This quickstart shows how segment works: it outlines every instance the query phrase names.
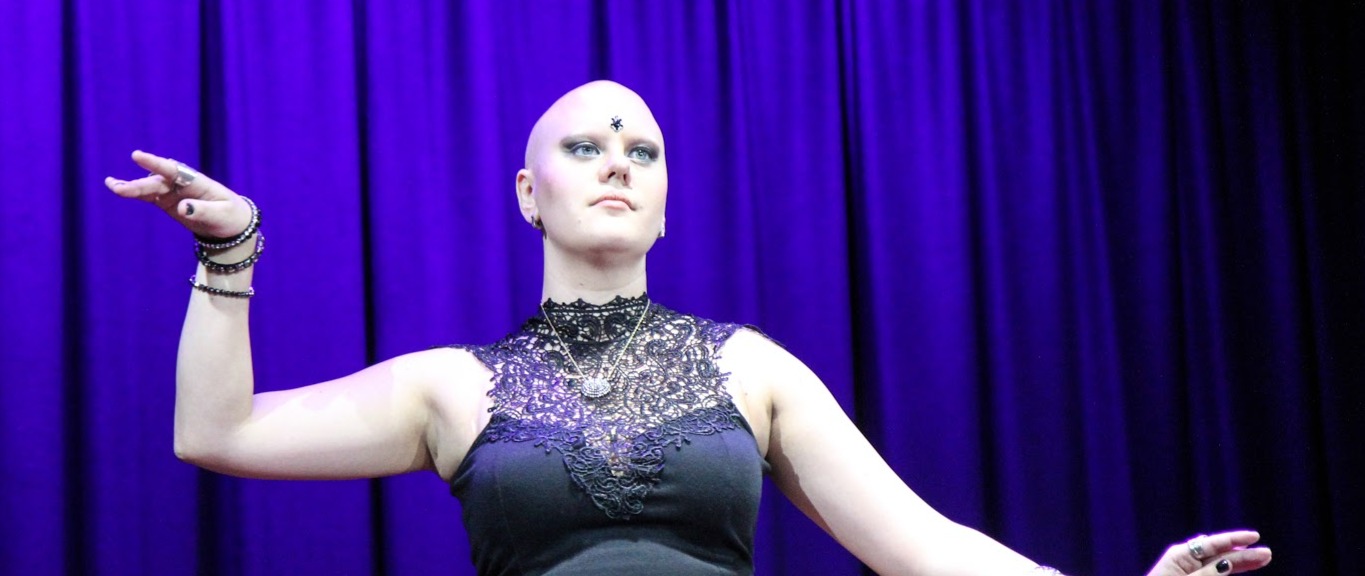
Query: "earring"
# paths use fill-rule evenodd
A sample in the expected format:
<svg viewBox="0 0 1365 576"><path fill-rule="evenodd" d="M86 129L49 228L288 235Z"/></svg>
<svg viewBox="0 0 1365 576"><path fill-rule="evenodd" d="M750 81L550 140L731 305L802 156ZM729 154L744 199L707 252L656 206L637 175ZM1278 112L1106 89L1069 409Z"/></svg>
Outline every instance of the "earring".
<svg viewBox="0 0 1365 576"><path fill-rule="evenodd" d="M659 233L657 238L664 238L666 234L666 217L661 220L661 224Z"/></svg>
<svg viewBox="0 0 1365 576"><path fill-rule="evenodd" d="M538 215L533 215L531 224L535 229L540 230L544 230L543 223Z"/></svg>

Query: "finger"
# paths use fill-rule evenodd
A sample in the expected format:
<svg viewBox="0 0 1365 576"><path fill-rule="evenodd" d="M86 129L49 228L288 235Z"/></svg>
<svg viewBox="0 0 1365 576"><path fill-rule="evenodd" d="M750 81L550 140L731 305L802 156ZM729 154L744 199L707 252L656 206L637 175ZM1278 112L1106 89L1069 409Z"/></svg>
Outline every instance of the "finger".
<svg viewBox="0 0 1365 576"><path fill-rule="evenodd" d="M1190 576L1222 576L1247 572L1259 569L1270 563L1272 555L1268 548L1261 547L1241 550L1235 550L1212 559L1205 565L1197 571L1190 573Z"/></svg>
<svg viewBox="0 0 1365 576"><path fill-rule="evenodd" d="M1199 570L1204 564L1200 559L1195 557L1187 541L1171 545L1158 561L1158 567L1165 564L1176 566L1179 574L1192 574ZM1212 556L1206 552L1202 558L1206 559Z"/></svg>
<svg viewBox="0 0 1365 576"><path fill-rule="evenodd" d="M170 187L160 175L154 175L132 180L122 180L107 176L104 183L110 190L123 197L130 198L151 199L151 197L170 192Z"/></svg>
<svg viewBox="0 0 1365 576"><path fill-rule="evenodd" d="M191 180L184 185L176 188L176 192L193 197L201 197L212 191L217 186L216 182L189 166L175 160L137 150L132 153L132 159L140 166L164 179L168 186L176 182L178 178Z"/></svg>
<svg viewBox="0 0 1365 576"><path fill-rule="evenodd" d="M135 150L131 156L133 161L143 168L155 174L158 174L170 181L174 178L177 170L177 164L174 160L139 150Z"/></svg>
<svg viewBox="0 0 1365 576"><path fill-rule="evenodd" d="M1258 541L1260 537L1258 532L1246 530L1218 533L1200 538L1206 556L1213 557L1230 551L1248 546Z"/></svg>
<svg viewBox="0 0 1365 576"><path fill-rule="evenodd" d="M251 217L251 208L238 197L231 200L182 199L175 204L174 208L176 215L198 234L218 238L227 238L235 236L247 228Z"/></svg>
<svg viewBox="0 0 1365 576"><path fill-rule="evenodd" d="M205 201L186 198L179 201L176 206L177 214L189 221L214 221L216 217L220 221L228 211L223 209L224 204L230 206L230 203L218 201Z"/></svg>

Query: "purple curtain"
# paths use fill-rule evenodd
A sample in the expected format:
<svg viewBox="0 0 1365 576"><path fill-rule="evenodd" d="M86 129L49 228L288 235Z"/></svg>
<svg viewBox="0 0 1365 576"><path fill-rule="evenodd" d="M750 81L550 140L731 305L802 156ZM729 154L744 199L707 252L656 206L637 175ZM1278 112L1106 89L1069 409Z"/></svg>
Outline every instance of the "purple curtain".
<svg viewBox="0 0 1365 576"><path fill-rule="evenodd" d="M197 166L260 203L272 246L257 270L252 329L259 391L329 380L385 358L438 344L491 342L534 312L539 290L539 238L516 211L512 183L531 123L563 91L594 78L614 78L643 94L665 129L672 171L668 237L651 253L652 296L683 312L761 326L816 370L896 470L935 507L1038 560L1077 574L1141 574L1167 544L1202 531L1253 525L1277 552L1268 574L1348 574L1357 571L1364 537L1365 403L1365 90L1362 3L902 1L750 2L569 2L64 0L0 5L0 360L0 573L33 574L472 574L457 503L434 474L351 482L264 482L221 477L176 461L170 449L174 354L194 263L188 235L150 207L119 199L100 185L103 176L137 177L128 152L141 147ZM769 487L759 530L759 574L859 574L859 564Z"/></svg>

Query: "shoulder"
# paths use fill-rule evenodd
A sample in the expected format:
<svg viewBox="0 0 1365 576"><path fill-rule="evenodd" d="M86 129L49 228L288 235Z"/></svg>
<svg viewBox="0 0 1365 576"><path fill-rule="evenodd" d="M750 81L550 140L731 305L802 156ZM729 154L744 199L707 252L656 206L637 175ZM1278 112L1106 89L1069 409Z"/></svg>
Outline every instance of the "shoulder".
<svg viewBox="0 0 1365 576"><path fill-rule="evenodd" d="M721 354L729 361L742 367L781 366L785 366L795 363L799 364L799 360L777 341L753 325L739 325L731 324L731 331L720 348Z"/></svg>
<svg viewBox="0 0 1365 576"><path fill-rule="evenodd" d="M736 369L743 370L752 366L760 366L765 362L791 362L797 360L779 343L754 325L718 321L695 315L678 312L659 305L655 313L663 325L673 324L691 331L716 354L716 360L723 364L728 373Z"/></svg>
<svg viewBox="0 0 1365 576"><path fill-rule="evenodd" d="M478 364L474 351L478 347L459 345L448 345L409 353L395 357L388 361L394 364L394 370L400 370L414 374L432 375L446 372L453 369L464 369Z"/></svg>
<svg viewBox="0 0 1365 576"><path fill-rule="evenodd" d="M659 311L665 322L682 324L693 328L703 342L711 346L717 363L722 371L751 385L761 385L765 387L774 381L796 374L809 374L809 369L780 343L754 325L715 321L699 316L680 313L661 307Z"/></svg>
<svg viewBox="0 0 1365 576"><path fill-rule="evenodd" d="M818 380L805 364L777 341L752 325L739 325L719 349L718 355L722 369L734 378L742 380L750 387L755 387L764 392L763 396L770 400L777 400L785 390L790 390L795 386L812 381L819 384Z"/></svg>
<svg viewBox="0 0 1365 576"><path fill-rule="evenodd" d="M409 353L394 357L375 366L386 368L391 374L395 383L401 386L408 386L430 392L455 385L470 385L486 379L487 370L468 346L444 346Z"/></svg>
<svg viewBox="0 0 1365 576"><path fill-rule="evenodd" d="M701 340L719 350L731 350L734 346L733 341L739 339L742 344L751 337L757 337L775 344L777 343L752 325L734 323L719 321L691 314L678 312L663 306L656 306L654 313L661 323L685 326L693 330Z"/></svg>
<svg viewBox="0 0 1365 576"><path fill-rule="evenodd" d="M723 362L722 369L736 377L744 380L751 387L761 390L771 409L776 410L782 408L784 404L801 403L814 399L823 399L830 396L830 392L820 378L801 360L778 342L753 326L740 326L719 352Z"/></svg>
<svg viewBox="0 0 1365 576"><path fill-rule="evenodd" d="M422 363L440 364L445 363L448 367L466 370L482 371L500 363L510 356L524 351L528 346L527 340L536 338L524 325L521 329L511 332L495 342L484 344L448 344L436 346L424 351L416 353L425 356L421 359Z"/></svg>

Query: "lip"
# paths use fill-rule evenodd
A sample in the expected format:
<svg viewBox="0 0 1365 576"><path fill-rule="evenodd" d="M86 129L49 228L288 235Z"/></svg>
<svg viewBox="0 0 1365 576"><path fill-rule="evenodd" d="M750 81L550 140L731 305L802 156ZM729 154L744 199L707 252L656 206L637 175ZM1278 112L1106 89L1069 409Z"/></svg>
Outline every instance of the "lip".
<svg viewBox="0 0 1365 576"><path fill-rule="evenodd" d="M632 210L635 208L632 202L627 197L616 194L607 194L600 197L593 202L593 205L597 205L606 202L612 202L619 203Z"/></svg>

